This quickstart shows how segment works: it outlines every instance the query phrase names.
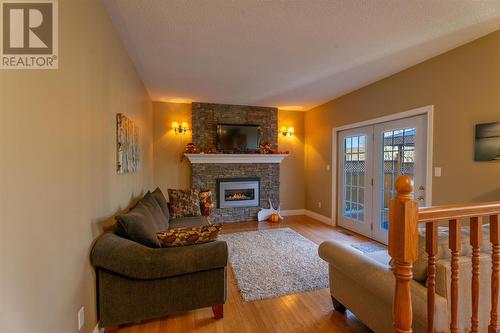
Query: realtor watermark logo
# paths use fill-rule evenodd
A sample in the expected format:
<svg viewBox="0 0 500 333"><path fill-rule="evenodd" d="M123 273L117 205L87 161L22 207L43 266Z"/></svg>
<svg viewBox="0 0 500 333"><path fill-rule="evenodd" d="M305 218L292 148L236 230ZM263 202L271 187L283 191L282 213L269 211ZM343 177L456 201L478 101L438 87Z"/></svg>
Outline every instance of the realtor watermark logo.
<svg viewBox="0 0 500 333"><path fill-rule="evenodd" d="M5 69L58 69L58 21L57 0L42 0L26 1L0 0L1 14L0 12L1 24L1 33L0 68Z"/></svg>

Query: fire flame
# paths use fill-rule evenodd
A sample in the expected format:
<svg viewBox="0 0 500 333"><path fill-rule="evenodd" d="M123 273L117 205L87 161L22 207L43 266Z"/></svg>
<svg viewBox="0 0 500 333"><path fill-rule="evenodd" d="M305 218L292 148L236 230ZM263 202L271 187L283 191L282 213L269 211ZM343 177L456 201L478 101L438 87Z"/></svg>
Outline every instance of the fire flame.
<svg viewBox="0 0 500 333"><path fill-rule="evenodd" d="M236 193L228 197L229 200L242 200L249 199L251 198L243 193Z"/></svg>

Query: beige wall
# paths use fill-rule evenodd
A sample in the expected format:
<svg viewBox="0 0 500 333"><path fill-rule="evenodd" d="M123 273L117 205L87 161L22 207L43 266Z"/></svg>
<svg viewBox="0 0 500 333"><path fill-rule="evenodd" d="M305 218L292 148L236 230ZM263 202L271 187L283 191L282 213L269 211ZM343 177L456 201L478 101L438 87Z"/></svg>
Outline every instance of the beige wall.
<svg viewBox="0 0 500 333"><path fill-rule="evenodd" d="M427 105L434 105L434 142L433 146L434 166L442 166L442 178L433 177L433 204L461 203L471 201L500 200L500 163L488 162L473 162L474 123L500 121L500 31L499 31L424 62L399 73L308 111L306 115L306 208L327 216L331 216L331 172L326 170L326 165L330 164L332 159L332 128L407 110ZM322 201L322 209L317 208L317 201Z"/></svg>
<svg viewBox="0 0 500 333"><path fill-rule="evenodd" d="M187 121L191 129L191 104L182 104L158 102L153 102L153 123L154 131L153 135L154 149L154 183L164 191L170 188L185 188L190 186L191 182L190 164L187 160L181 161L181 157L186 144L191 142L191 133L184 135L175 135L170 127L173 121ZM295 135L291 138L285 138L279 134L279 149L284 151L289 150L291 155L282 162L280 173L280 188L281 206L283 210L300 209L304 208L304 146L304 112L299 112L278 110L278 126L295 127Z"/></svg>
<svg viewBox="0 0 500 333"><path fill-rule="evenodd" d="M191 184L191 171L188 159L181 160L186 144L191 142L191 130L184 134L175 134L171 128L172 122L177 121L180 125L182 121L187 121L190 129L192 128L191 121L191 104L153 102L153 136L154 166L154 181L155 185L160 187L163 192L167 194L167 189L172 188L188 188Z"/></svg>
<svg viewBox="0 0 500 333"><path fill-rule="evenodd" d="M281 209L286 210L305 209L305 193L304 170L304 154L305 132L304 124L305 118L305 113L298 111L290 111L278 110L278 130L283 126L287 127L294 127L295 133L292 137L284 137L280 132L278 135L278 148L282 151L289 151L290 155L282 161L280 171L280 195Z"/></svg>
<svg viewBox="0 0 500 333"><path fill-rule="evenodd" d="M94 273L89 261L89 253L93 239L101 232L101 224L129 204L131 200L152 186L152 113L149 98L100 1L96 0L77 1L59 0L59 37L60 59L58 70L0 70L0 327L0 333L66 333L77 332L77 312L81 306L85 306L86 325L81 332L91 333L96 324L95 283ZM133 174L117 175L115 171L115 115L120 111L137 122L141 130L142 158L141 170Z"/></svg>

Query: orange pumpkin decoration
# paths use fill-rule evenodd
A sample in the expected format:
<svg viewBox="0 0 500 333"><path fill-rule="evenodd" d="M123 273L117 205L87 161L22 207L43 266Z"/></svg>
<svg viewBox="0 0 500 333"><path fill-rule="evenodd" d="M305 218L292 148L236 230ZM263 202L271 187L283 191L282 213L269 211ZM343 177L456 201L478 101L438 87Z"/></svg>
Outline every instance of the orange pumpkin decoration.
<svg viewBox="0 0 500 333"><path fill-rule="evenodd" d="M268 221L274 223L278 223L280 219L279 218L278 214L272 214L268 217Z"/></svg>

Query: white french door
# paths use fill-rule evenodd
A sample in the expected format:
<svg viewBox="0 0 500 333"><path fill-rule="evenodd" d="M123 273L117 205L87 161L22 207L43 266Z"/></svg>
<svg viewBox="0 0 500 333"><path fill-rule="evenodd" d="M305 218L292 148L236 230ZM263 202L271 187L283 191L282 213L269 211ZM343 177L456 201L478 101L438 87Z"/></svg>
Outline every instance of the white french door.
<svg viewBox="0 0 500 333"><path fill-rule="evenodd" d="M408 175L413 178L415 186L415 198L423 205L425 201L425 189L427 169L427 115L421 115L339 132L338 143L338 205L339 209L338 218L339 225L383 243L387 244L388 234L388 207L389 201L394 195L394 180L401 175Z"/></svg>
<svg viewBox="0 0 500 333"><path fill-rule="evenodd" d="M373 126L367 126L339 132L338 151L340 156L338 169L341 180L339 190L339 203L340 215L339 224L346 228L367 236L371 236L372 210L372 188L371 183L373 175Z"/></svg>

